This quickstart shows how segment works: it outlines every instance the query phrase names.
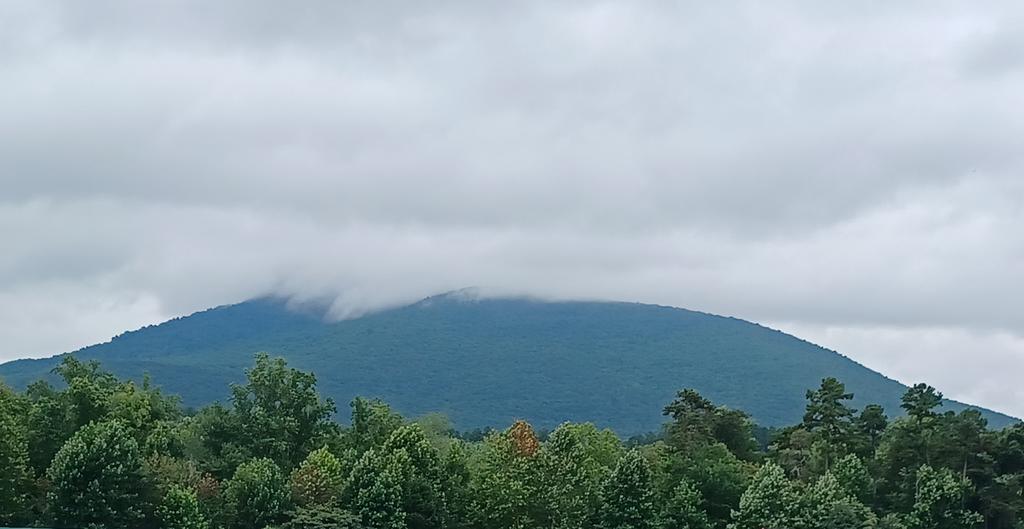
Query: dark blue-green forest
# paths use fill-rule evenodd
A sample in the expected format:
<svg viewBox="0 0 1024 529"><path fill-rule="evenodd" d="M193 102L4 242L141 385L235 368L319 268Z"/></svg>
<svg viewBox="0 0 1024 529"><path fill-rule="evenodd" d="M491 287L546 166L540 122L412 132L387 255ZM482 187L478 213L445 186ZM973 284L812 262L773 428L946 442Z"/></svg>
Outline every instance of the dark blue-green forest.
<svg viewBox="0 0 1024 529"><path fill-rule="evenodd" d="M837 353L789 335L747 321L665 306L610 302L547 302L525 299L470 299L457 295L440 295L406 306L338 322L326 321L323 308L291 309L282 299L266 298L215 308L121 335L108 342L74 352L80 360L96 359L118 376L140 379L146 373L168 392L181 395L185 405L196 407L228 398L228 383L243 382L244 370L259 351L286 358L292 366L315 373L321 391L343 406L357 396L382 398L408 416L442 411L460 430L493 426L524 418L539 428L551 429L564 421L592 421L626 436L656 430L662 422L661 409L681 387L695 388L717 403L749 412L755 422L768 427L799 423L804 412L805 392L829 376L841 379L855 396L854 406L878 402L892 415L898 415L906 387ZM49 375L61 357L39 360L20 360L0 365L0 378L17 388ZM1015 420L1005 415L982 409L991 427L1002 427ZM966 406L946 400L943 410L959 411Z"/></svg>

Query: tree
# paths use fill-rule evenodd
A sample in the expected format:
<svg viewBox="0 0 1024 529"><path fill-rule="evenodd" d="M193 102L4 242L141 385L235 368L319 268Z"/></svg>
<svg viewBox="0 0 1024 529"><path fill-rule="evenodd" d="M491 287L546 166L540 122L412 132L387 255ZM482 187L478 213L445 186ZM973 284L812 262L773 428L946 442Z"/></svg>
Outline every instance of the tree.
<svg viewBox="0 0 1024 529"><path fill-rule="evenodd" d="M279 468L274 461L268 458L260 458L251 460L240 465L225 488L225 496L233 515L233 525L239 529L259 529L280 522L289 506L289 493L286 481Z"/></svg>
<svg viewBox="0 0 1024 529"><path fill-rule="evenodd" d="M903 395L901 407L906 411L909 416L919 422L936 417L935 408L941 406L943 395L927 384L919 383L908 389L908 391Z"/></svg>
<svg viewBox="0 0 1024 529"><path fill-rule="evenodd" d="M207 529L209 524L202 512L196 495L194 491L173 484L167 491L157 509L157 517L162 527L169 529Z"/></svg>
<svg viewBox="0 0 1024 529"><path fill-rule="evenodd" d="M888 418L885 414L883 406L875 404L869 404L864 407L860 413L853 421L853 428L855 432L855 436L859 443L856 448L859 454L864 457L872 457L877 449L882 434L888 425Z"/></svg>
<svg viewBox="0 0 1024 529"><path fill-rule="evenodd" d="M29 499L28 493L32 479L29 458L26 427L28 404L5 385L0 382L0 525L12 525L26 521Z"/></svg>
<svg viewBox="0 0 1024 529"><path fill-rule="evenodd" d="M597 512L595 526L602 529L650 529L656 527L657 513L654 496L651 472L647 463L636 449L626 453L606 481L602 489L602 503Z"/></svg>
<svg viewBox="0 0 1024 529"><path fill-rule="evenodd" d="M870 504L874 495L874 486L873 479L868 470L860 458L852 453L836 461L831 471L833 475L845 494L865 504Z"/></svg>
<svg viewBox="0 0 1024 529"><path fill-rule="evenodd" d="M541 458L529 456L515 443L510 431L491 433L482 444L479 464L471 476L470 488L472 496L472 520L477 527L507 527L520 529L549 528L549 505L544 493L544 473Z"/></svg>
<svg viewBox="0 0 1024 529"><path fill-rule="evenodd" d="M100 526L110 528L133 528L141 521L143 514L140 502L145 485L141 469L142 462L138 444L119 420L89 424L74 434L56 454L46 474L52 486L49 495L50 510L58 527L81 527Z"/></svg>
<svg viewBox="0 0 1024 529"><path fill-rule="evenodd" d="M437 453L418 424L411 424L397 428L380 449L383 454L405 454L409 463L405 466L402 483L402 499L403 509L406 514L406 525L412 529L440 527L445 517L446 507L442 491L440 461Z"/></svg>
<svg viewBox="0 0 1024 529"><path fill-rule="evenodd" d="M365 526L377 529L406 529L407 514L404 508L403 487L411 465L410 459L403 449L386 454L374 449L367 450L354 467L345 491L345 496L352 512L357 515Z"/></svg>
<svg viewBox="0 0 1024 529"><path fill-rule="evenodd" d="M599 505L601 486L622 455L621 441L609 430L599 430L591 423L578 424L564 423L552 432L540 452L542 472L547 477L545 490L552 515L552 527L568 529L583 527Z"/></svg>
<svg viewBox="0 0 1024 529"><path fill-rule="evenodd" d="M835 378L830 377L822 380L820 388L814 391L808 390L806 396L808 401L803 419L803 425L806 430L816 435L817 439L824 442L825 469L828 469L832 460L843 452L850 428L850 419L853 415L853 409L843 403L852 400L854 394L846 392L845 386Z"/></svg>
<svg viewBox="0 0 1024 529"><path fill-rule="evenodd" d="M365 529L358 516L334 504L312 504L307 506L302 506L289 513L289 518L283 525L283 529Z"/></svg>
<svg viewBox="0 0 1024 529"><path fill-rule="evenodd" d="M699 490L704 500L704 507L713 525L722 527L731 520L732 512L738 508L741 496L748 487L751 476L757 469L740 460L721 443L716 443L690 450L683 451L670 447L663 447L656 445L654 450L658 481L659 494L663 497L669 497L677 485L684 480L689 481Z"/></svg>
<svg viewBox="0 0 1024 529"><path fill-rule="evenodd" d="M733 521L729 529L786 529L799 526L801 518L798 506L798 496L792 484L788 481L782 468L775 463L769 462L762 466L754 477L750 486L740 498L739 509L733 513Z"/></svg>
<svg viewBox="0 0 1024 529"><path fill-rule="evenodd" d="M341 462L324 447L310 453L307 457L292 474L291 479L292 496L296 504L300 506L317 505L325 505L335 502L340 496L344 483L345 477Z"/></svg>
<svg viewBox="0 0 1024 529"><path fill-rule="evenodd" d="M676 399L664 408L663 414L670 417L672 421L667 428L667 442L678 450L684 450L718 442L722 443L734 454L742 460L751 460L757 449L757 443L753 436L752 424L746 413L720 406L716 406L693 389L684 389L678 393Z"/></svg>
<svg viewBox="0 0 1024 529"><path fill-rule="evenodd" d="M55 455L74 431L71 416L71 411L64 396L45 381L38 381L29 385L25 393L30 403L28 414L27 433L30 462L36 476L44 475Z"/></svg>
<svg viewBox="0 0 1024 529"><path fill-rule="evenodd" d="M826 472L807 490L802 502L804 512L802 526L811 529L857 529L871 527L875 524L876 518L869 508L851 496L847 492L831 472Z"/></svg>
<svg viewBox="0 0 1024 529"><path fill-rule="evenodd" d="M272 359L265 353L258 353L254 367L246 371L247 383L243 385L234 384L231 388L231 400L243 432L242 439L248 442L251 453L268 456L284 468L293 468L315 447L321 445L337 426L329 419L337 411L331 399L322 399L316 391L316 377L312 374L289 368L283 358Z"/></svg>
<svg viewBox="0 0 1024 529"><path fill-rule="evenodd" d="M382 445L404 422L403 418L392 410L386 403L378 400L369 400L357 397L351 403L352 412L351 417L352 426L348 433L350 440L350 445L360 454L374 447Z"/></svg>
<svg viewBox="0 0 1024 529"><path fill-rule="evenodd" d="M976 526L983 521L981 516L962 507L962 499L965 488L969 486L969 483L956 477L953 473L946 469L937 469L924 465L916 472L917 488L913 508L907 519L907 526L911 529L965 529Z"/></svg>
<svg viewBox="0 0 1024 529"><path fill-rule="evenodd" d="M684 480L673 490L671 495L664 504L660 519L660 526L664 529L711 529L711 522L703 508L704 501L700 492L693 484Z"/></svg>

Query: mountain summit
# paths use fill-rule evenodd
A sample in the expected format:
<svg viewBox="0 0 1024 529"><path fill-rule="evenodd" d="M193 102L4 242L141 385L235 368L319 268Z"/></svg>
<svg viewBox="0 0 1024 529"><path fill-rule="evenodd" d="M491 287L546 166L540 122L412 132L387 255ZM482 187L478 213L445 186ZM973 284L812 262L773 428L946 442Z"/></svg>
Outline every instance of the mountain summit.
<svg viewBox="0 0 1024 529"><path fill-rule="evenodd" d="M518 298L484 299L461 292L427 298L411 305L337 322L326 322L321 311L291 310L283 299L266 298L219 307L130 332L73 353L81 359L96 359L119 376L138 378L149 372L167 391L180 394L188 406L227 399L229 383L240 382L256 351L287 357L291 365L317 374L320 390L343 406L355 396L381 397L409 416L438 410L450 416L459 428L501 425L522 417L545 429L566 420L593 421L627 435L656 430L663 420L659 412L680 388L694 388L717 403L748 411L761 425L780 426L801 421L806 389L817 387L823 377L836 376L855 394L855 404L880 403L891 417L902 413L899 400L906 387L837 353L789 335L742 320L669 307L622 302L548 302ZM45 376L60 360L60 356L37 360L19 360L0 365L0 377L18 388ZM1005 415L981 409L993 428L1015 421ZM958 411L968 406L947 399L943 409Z"/></svg>

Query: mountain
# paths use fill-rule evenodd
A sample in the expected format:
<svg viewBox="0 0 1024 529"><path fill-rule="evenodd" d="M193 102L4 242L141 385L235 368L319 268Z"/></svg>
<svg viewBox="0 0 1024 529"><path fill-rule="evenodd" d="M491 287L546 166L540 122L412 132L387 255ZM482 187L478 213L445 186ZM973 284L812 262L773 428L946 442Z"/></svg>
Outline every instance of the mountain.
<svg viewBox="0 0 1024 529"><path fill-rule="evenodd" d="M807 389L817 387L823 377L836 376L855 394L855 404L880 403L894 416L906 387L837 353L783 333L747 321L670 307L620 302L545 302L527 299L476 299L457 294L430 297L415 304L338 322L326 322L320 310L290 310L284 300L267 298L212 309L122 334L108 342L74 352L81 359L95 359L120 376L138 378L148 372L165 390L182 395L185 404L196 406L227 398L229 383L242 381L256 351L287 357L290 365L317 373L321 392L335 399L342 411L354 395L380 397L408 416L437 411L447 414L460 429L504 425L516 418L526 418L539 427L550 428L565 420L592 421L626 435L654 431L662 422L661 410L680 388L693 387L715 402L748 411L761 425L780 426L801 421ZM0 365L0 377L17 388L43 377L60 361L60 356L41 360L18 360ZM994 428L1016 421L1007 415L980 409ZM968 406L946 400L943 410L961 410Z"/></svg>

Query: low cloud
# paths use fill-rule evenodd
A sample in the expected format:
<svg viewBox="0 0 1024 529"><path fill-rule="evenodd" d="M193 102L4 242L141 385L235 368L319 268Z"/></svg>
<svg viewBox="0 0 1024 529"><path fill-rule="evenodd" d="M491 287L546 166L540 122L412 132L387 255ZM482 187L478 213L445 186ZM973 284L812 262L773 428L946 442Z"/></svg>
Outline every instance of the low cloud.
<svg viewBox="0 0 1024 529"><path fill-rule="evenodd" d="M1023 64L1010 53L1024 10L1019 4L910 3L863 7L792 2L719 6L702 3L527 2L514 5L314 2L287 9L275 2L71 2L34 0L3 3L0 13L0 360L70 350L149 322L270 293L303 299L333 297L336 317L347 317L473 284L487 293L656 302L774 323L906 381L927 380L956 397L1024 416L1013 375L1024 368L1024 319L1017 302L1024 294L1024 151Z"/></svg>

